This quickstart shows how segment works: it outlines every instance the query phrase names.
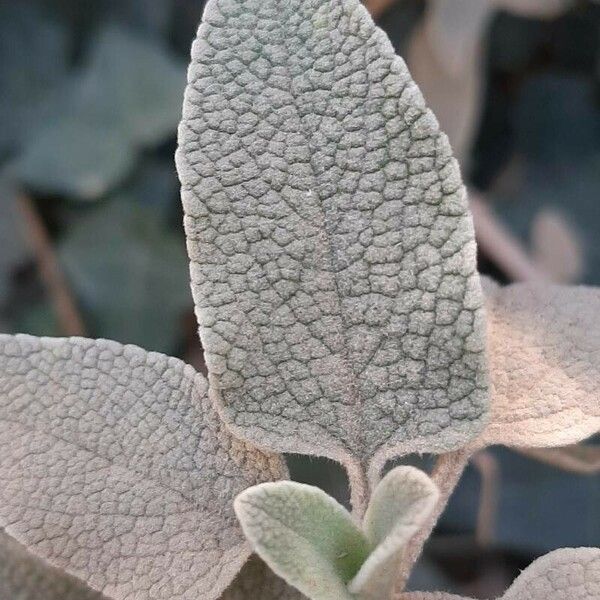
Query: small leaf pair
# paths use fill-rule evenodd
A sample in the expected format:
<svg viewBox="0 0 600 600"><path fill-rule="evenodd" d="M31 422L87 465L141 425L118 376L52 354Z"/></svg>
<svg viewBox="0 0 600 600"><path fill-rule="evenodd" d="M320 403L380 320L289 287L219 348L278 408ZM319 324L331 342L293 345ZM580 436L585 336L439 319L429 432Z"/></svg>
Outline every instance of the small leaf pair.
<svg viewBox="0 0 600 600"><path fill-rule="evenodd" d="M373 492L363 522L362 531L356 524L347 510L318 488L289 481L261 484L245 490L236 499L234 506L244 532L256 551L272 570L312 600L350 600L355 597L367 600L378 600L389 597L394 581L395 568L405 545L431 513L438 499L438 490L426 474L412 467L400 466L388 473Z"/></svg>

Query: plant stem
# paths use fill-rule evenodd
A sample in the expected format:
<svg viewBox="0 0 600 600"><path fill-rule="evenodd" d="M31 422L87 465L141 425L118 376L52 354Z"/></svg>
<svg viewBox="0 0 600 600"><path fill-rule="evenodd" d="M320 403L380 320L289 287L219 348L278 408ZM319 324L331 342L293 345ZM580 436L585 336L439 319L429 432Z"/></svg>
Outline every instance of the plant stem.
<svg viewBox="0 0 600 600"><path fill-rule="evenodd" d="M480 476L480 500L475 535L477 543L483 547L488 546L493 542L497 510L500 474L497 460L488 450L483 450L473 455L472 462Z"/></svg>
<svg viewBox="0 0 600 600"><path fill-rule="evenodd" d="M365 469L362 464L358 463L347 467L350 491L350 501L352 509L352 515L358 524L362 523L362 519L366 510L369 498L369 484Z"/></svg>

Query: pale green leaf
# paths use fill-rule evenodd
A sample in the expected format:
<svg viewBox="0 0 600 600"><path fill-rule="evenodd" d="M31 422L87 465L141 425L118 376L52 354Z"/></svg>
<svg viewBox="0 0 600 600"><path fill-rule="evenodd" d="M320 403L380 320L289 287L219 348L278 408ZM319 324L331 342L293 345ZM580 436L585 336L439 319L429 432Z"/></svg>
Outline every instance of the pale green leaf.
<svg viewBox="0 0 600 600"><path fill-rule="evenodd" d="M354 576L370 552L369 543L353 521L349 513L332 498L318 488L293 482L262 483L244 491L236 498L234 508L244 532L255 550L273 571L312 600L352 600L346 585Z"/></svg>
<svg viewBox="0 0 600 600"><path fill-rule="evenodd" d="M323 455L343 462L350 471L354 505L359 511L365 500L364 470L375 480L386 459L414 451L443 452L468 442L483 426L488 405L482 300L476 267L473 228L459 171L446 139L401 60L358 0L253 0L209 1L193 50L177 154L191 267L192 288L215 401L235 433L263 446L284 451Z"/></svg>
<svg viewBox="0 0 600 600"><path fill-rule="evenodd" d="M0 335L0 525L31 552L114 599L149 598L156 600L214 600L222 594L251 553L233 511L233 500L239 492L256 483L285 477L286 472L281 459L250 447L230 436L208 399L205 378L177 359L104 340L36 338Z"/></svg>
<svg viewBox="0 0 600 600"><path fill-rule="evenodd" d="M375 548L352 581L349 590L365 600L380 600L389 596L396 576L399 562L406 544L425 522L435 507L439 494L435 485L425 473L413 467L407 466L400 466L389 472L378 485L374 491L364 518L363 528L370 543Z"/></svg>

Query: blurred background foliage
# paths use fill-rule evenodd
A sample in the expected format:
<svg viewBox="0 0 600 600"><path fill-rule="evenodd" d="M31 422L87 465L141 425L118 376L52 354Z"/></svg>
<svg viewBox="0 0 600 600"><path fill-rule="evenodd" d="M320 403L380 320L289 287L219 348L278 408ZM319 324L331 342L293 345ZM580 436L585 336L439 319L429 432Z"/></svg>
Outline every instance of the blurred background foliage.
<svg viewBox="0 0 600 600"><path fill-rule="evenodd" d="M0 0L0 332L105 337L180 356L203 369L190 295L178 187L173 158L189 49L202 13L202 0ZM570 283L600 284L600 5L591 0L553 1L538 13L533 0L380 0L371 3L373 14L409 65L455 147L465 179L502 234L498 243L481 238L480 269L505 282L525 277L503 258L505 242L520 254L532 272ZM531 559L560 546L600 545L600 477L570 473L506 450L491 450L484 461L468 469L413 578L412 586L422 589L446 589L481 597L499 592ZM317 484L344 501L347 497L345 474L327 461L289 457L294 478ZM491 495L491 533L483 539L475 535L483 478ZM427 467L431 459L412 456L411 461Z"/></svg>

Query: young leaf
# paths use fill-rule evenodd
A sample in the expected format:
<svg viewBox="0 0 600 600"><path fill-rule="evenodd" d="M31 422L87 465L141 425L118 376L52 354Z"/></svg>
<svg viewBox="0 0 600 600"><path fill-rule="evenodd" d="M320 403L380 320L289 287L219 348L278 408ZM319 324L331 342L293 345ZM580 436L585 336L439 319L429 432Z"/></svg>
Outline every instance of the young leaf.
<svg viewBox="0 0 600 600"><path fill-rule="evenodd" d="M353 600L345 585L354 577L371 550L368 541L354 523L349 513L332 498L318 488L293 482L261 483L244 491L235 500L234 507L243 530L255 550L273 571L312 600Z"/></svg>
<svg viewBox="0 0 600 600"><path fill-rule="evenodd" d="M355 485L369 465L373 480L387 458L414 451L443 452L467 442L483 427L487 404L482 301L476 268L473 229L458 168L447 142L402 61L358 0L210 1L193 48L177 155L191 266L192 288L215 401L235 432L267 448L326 456L344 462Z"/></svg>
<svg viewBox="0 0 600 600"><path fill-rule="evenodd" d="M600 290L596 288L535 284L517 284L503 288L486 279L488 338L493 397L491 421L479 440L485 445L500 444L529 447L559 446L578 442L600 430L600 329L597 318L600 311Z"/></svg>
<svg viewBox="0 0 600 600"><path fill-rule="evenodd" d="M156 600L211 600L219 597L251 553L232 511L233 497L249 485L286 476L280 458L264 454L230 437L208 400L206 379L179 360L106 340L56 339L0 335L0 526L32 552L116 600L150 596Z"/></svg>
<svg viewBox="0 0 600 600"><path fill-rule="evenodd" d="M0 530L0 599L5 600L103 600L105 597L89 588L82 582L52 567L30 554L18 543Z"/></svg>
<svg viewBox="0 0 600 600"><path fill-rule="evenodd" d="M413 467L407 466L400 466L389 472L375 489L364 518L363 528L370 543L375 549L366 560L348 587L351 592L359 595L362 600L378 600L388 598L393 586L399 561L404 547L430 515L437 501L439 494L435 485L425 473Z"/></svg>
<svg viewBox="0 0 600 600"><path fill-rule="evenodd" d="M285 581L275 575L264 562L254 554L244 566L232 584L225 592L220 600L306 600L305 596L295 589L287 585Z"/></svg>
<svg viewBox="0 0 600 600"><path fill-rule="evenodd" d="M515 581L506 593L502 596L501 600L597 600L600 596L600 549L594 548L580 548L576 549L560 549L552 552L534 561ZM396 600L470 600L462 597L441 593L431 593L413 592L400 595Z"/></svg>

